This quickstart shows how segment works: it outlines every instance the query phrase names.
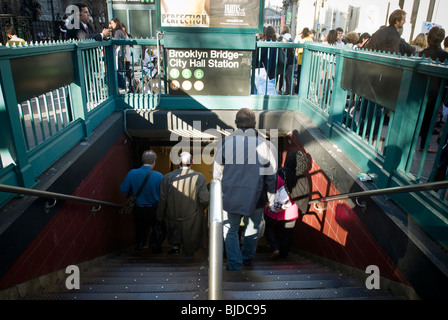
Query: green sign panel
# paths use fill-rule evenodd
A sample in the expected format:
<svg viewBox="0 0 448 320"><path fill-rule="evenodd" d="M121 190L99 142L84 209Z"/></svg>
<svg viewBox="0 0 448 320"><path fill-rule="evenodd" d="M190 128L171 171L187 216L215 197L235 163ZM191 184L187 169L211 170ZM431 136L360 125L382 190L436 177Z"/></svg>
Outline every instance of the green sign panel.
<svg viewBox="0 0 448 320"><path fill-rule="evenodd" d="M250 75L252 59L252 51L246 51L224 50L180 49L167 49L167 69L169 82L170 94L177 95L231 95L246 96L250 95Z"/></svg>

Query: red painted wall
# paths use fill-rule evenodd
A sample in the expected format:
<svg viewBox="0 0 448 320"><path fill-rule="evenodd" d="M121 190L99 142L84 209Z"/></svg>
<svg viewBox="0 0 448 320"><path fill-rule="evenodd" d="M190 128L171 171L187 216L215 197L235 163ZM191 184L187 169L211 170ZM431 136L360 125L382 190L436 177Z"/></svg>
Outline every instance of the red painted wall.
<svg viewBox="0 0 448 320"><path fill-rule="evenodd" d="M58 270L64 269L69 265L76 264L93 259L132 245L135 241L133 219L132 215L122 216L118 215L118 208L104 206L94 216L91 212L92 205L76 202L66 201L62 207L23 253L0 282L0 288L7 288ZM132 152L130 142L124 136L119 138L85 178L72 195L116 203L124 203L126 197L120 193L119 186L125 175L132 167Z"/></svg>
<svg viewBox="0 0 448 320"><path fill-rule="evenodd" d="M293 246L298 249L365 271L369 265L375 265L379 267L381 276L391 280L407 284L407 281L376 240L359 219L355 211L344 201L328 202L327 206L322 212L311 206L309 213L297 221L294 233ZM314 160L310 172L312 183L312 199L340 194L336 188ZM289 150L305 150L294 137L290 136Z"/></svg>

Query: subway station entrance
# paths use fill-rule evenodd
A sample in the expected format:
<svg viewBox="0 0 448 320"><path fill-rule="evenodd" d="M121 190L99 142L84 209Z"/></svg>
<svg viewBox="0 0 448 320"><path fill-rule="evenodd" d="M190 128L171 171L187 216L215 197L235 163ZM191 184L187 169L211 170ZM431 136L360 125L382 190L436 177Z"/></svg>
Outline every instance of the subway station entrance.
<svg viewBox="0 0 448 320"><path fill-rule="evenodd" d="M0 292L2 299L111 299L208 299L211 286L208 280L222 273L222 298L227 299L341 299L373 299L440 299L447 296L448 274L448 216L446 168L441 167L448 130L445 125L437 128L438 107L443 102L448 66L417 56L400 56L315 43L293 43L258 41L255 35L262 32L264 1L242 2L238 8L222 0L194 1L205 6L192 13L176 12L170 0L145 5L149 19L156 12L157 25L150 38L102 41L75 41L7 46L0 49ZM292 150L304 150L311 158L309 198L295 226L291 261L271 261L262 236L258 256L251 267L238 273L226 272L224 263L209 265L210 247L207 241L198 260L190 263L175 257L151 255L149 251L135 252L133 216L119 214L127 198L119 192L119 185L128 171L137 167L143 150L151 147L159 155L158 168L164 174L176 167L170 158L184 138L193 152L203 156L194 168L203 173L211 185L210 165L204 158L205 151L215 132L224 137L227 129L233 129L236 112L244 106L257 112L257 130L264 130L270 140L277 131L279 160ZM300 76L278 63L282 51L304 49ZM82 289L72 291L65 286L67 266L79 266ZM118 51L128 45L134 53L129 69L120 68ZM366 270L379 270L380 290L366 288ZM426 138L420 134L426 109L434 107ZM286 76L297 79L296 90L286 91ZM205 20L185 20L185 14L206 16ZM152 48L151 65L146 65L144 53ZM122 7L122 16L133 20L129 7ZM276 76L269 78L268 62L274 66ZM432 91L437 93L434 105L427 106ZM21 72L27 65L29 70L25 78ZM115 9L119 10L118 1L111 1ZM125 87L120 87L120 78L125 80ZM127 280L139 282L131 287ZM221 240L208 234L208 239Z"/></svg>

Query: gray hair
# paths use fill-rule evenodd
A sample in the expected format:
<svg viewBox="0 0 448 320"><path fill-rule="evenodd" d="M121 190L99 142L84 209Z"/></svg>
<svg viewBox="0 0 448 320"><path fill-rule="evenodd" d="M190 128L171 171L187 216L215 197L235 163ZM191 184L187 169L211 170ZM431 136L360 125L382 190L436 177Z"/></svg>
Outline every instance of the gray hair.
<svg viewBox="0 0 448 320"><path fill-rule="evenodd" d="M179 156L179 157L178 161L179 165L188 166L190 166L192 162L192 155L188 152L182 152Z"/></svg>
<svg viewBox="0 0 448 320"><path fill-rule="evenodd" d="M148 151L144 151L142 157L142 163L145 164L151 164L156 162L157 158L157 156L155 152L151 150L146 150Z"/></svg>

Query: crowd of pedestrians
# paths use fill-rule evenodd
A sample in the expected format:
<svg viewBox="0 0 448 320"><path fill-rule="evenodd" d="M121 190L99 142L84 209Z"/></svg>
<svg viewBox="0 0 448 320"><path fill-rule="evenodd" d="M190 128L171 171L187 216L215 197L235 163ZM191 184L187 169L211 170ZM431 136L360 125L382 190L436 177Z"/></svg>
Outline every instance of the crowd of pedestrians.
<svg viewBox="0 0 448 320"><path fill-rule="evenodd" d="M428 33L419 33L409 42L402 38L403 28L407 21L407 13L401 9L397 9L390 14L387 25L379 27L373 34L351 31L345 34L343 29L339 27L331 30L326 34L320 34L318 39L315 31L306 27L292 40L288 29L286 35L282 28L280 40L298 43L317 42L335 46L384 54L392 54L400 57L413 56L424 57L442 63L448 61L448 39L443 28L436 26L432 27ZM276 51L276 48L269 48L269 55L267 52L268 48L261 48L261 64L268 72L268 79L275 82L275 94L289 95L290 82L294 83L293 95L299 93L301 69L303 62L303 48L296 48L294 56L288 54L287 61L288 65L295 61L293 66L285 73L282 68L283 62L275 66L275 61L284 61L277 57L282 49ZM446 88L440 105L436 107L437 94L441 83L440 79L433 82L420 132L420 151L424 151L427 137L432 129L430 128L432 116L435 109L438 109L436 127L433 131L434 134L439 134L445 122L448 111L448 88ZM260 37L261 41L279 41L272 26L268 26ZM437 153L436 149L430 146L427 150L428 153ZM283 78L287 79L285 88L283 88ZM266 60L266 56L271 56L270 60Z"/></svg>
<svg viewBox="0 0 448 320"><path fill-rule="evenodd" d="M403 28L406 22L407 14L405 11L398 9L391 13L388 20L389 25L382 26L372 34L365 32L351 31L345 34L343 29L339 27L330 30L326 33L317 34L315 30L305 27L294 38L290 33L289 27L284 26L278 36L273 26L269 26L265 27L263 34L257 36L259 41L277 41L301 43L312 42L316 42L359 50L364 49L376 52L406 56L422 55L421 52L429 47L428 39L429 33L419 33L412 41L408 42L402 38ZM291 49L276 50L276 48L269 48L261 47L261 58L258 65L266 70L268 76L268 80L276 79L276 93L286 95L291 93L289 84L294 80L294 93L298 94L298 87L303 59L303 48L297 48L294 55L290 54ZM445 54L438 53L437 58L441 62L446 61ZM436 46L441 49L441 42L448 43L448 37L441 40ZM294 71L284 71L283 67L285 63ZM433 27L441 34L445 32L443 28L437 27ZM287 79L285 89L283 89L283 78ZM426 52L426 57L433 57ZM290 78L294 75L293 79Z"/></svg>
<svg viewBox="0 0 448 320"><path fill-rule="evenodd" d="M388 19L389 25L380 26L377 31L372 34L365 32L350 31L344 36L344 30L339 27L335 29L329 30L327 34L321 33L319 40L315 38L316 32L305 27L302 32L295 39L295 43L303 43L302 39L311 32L311 39L307 40L340 46L347 46L356 49L365 49L378 52L385 53L405 55L414 55L418 54L429 47L428 39L429 33L419 33L414 39L409 42L402 38L403 28L406 23L407 13L399 9L392 12ZM437 47L441 49L441 42L445 43L445 48L448 41L448 37L442 36L445 32L443 28L437 27L432 28L436 30L441 30L438 39ZM446 58L439 57L441 60Z"/></svg>

